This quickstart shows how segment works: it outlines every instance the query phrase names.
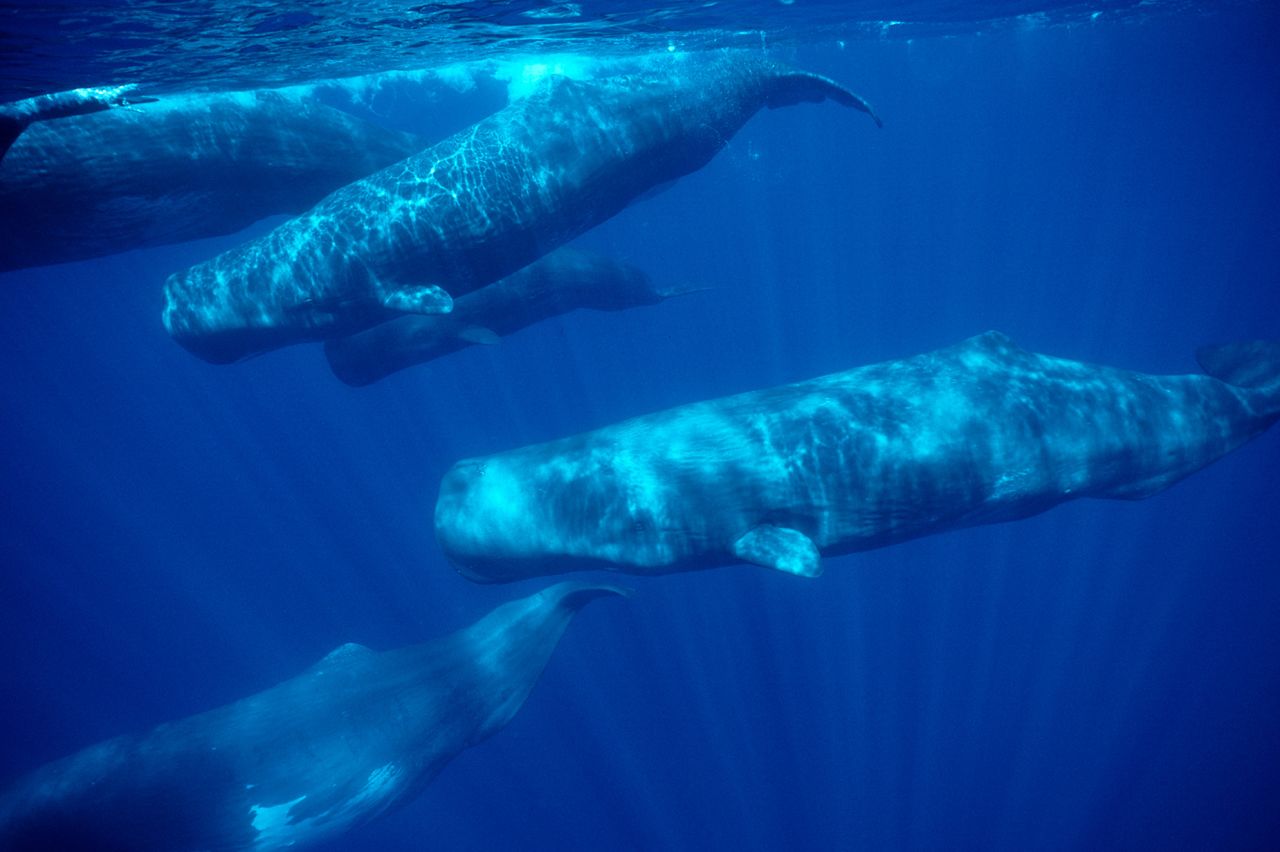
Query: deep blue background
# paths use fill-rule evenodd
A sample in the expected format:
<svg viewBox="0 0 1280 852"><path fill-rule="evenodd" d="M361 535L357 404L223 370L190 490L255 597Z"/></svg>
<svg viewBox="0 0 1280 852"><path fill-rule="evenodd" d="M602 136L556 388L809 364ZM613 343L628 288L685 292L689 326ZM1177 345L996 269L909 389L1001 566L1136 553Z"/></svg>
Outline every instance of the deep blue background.
<svg viewBox="0 0 1280 852"><path fill-rule="evenodd" d="M0 509L0 779L103 738L223 704L294 674L343 641L387 648L438 636L543 583L475 587L452 572L433 539L430 520L438 478L455 459L576 432L654 409L921 352L997 327L1031 350L1152 372L1192 372L1198 344L1280 335L1280 26L1268 10L945 38L815 45L785 59L842 80L877 104L886 128L829 104L762 113L704 170L591 233L581 242L642 266L665 283L713 286L712 292L621 315L577 314L354 391L331 379L317 348L294 348L228 368L201 364L167 339L158 319L163 276L236 244L240 236L1 276ZM634 599L593 604L574 622L525 709L501 735L461 756L415 803L335 845L342 849L669 848L1273 848L1280 823L1280 481L1280 435L1271 433L1149 501L1074 503L1022 522L953 533L829 562L814 582L747 567L633 581ZM471 116L442 112L430 117L442 134Z"/></svg>

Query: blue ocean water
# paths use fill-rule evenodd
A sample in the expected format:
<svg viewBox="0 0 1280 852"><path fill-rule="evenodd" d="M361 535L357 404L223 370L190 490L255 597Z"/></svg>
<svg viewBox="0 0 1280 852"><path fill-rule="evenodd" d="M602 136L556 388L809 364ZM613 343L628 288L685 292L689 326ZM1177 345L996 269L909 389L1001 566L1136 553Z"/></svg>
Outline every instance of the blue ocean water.
<svg viewBox="0 0 1280 852"><path fill-rule="evenodd" d="M824 25L770 48L789 63L839 79L877 105L886 127L826 103L761 113L704 169L585 235L580 244L632 262L662 281L710 289L659 306L615 314L575 313L356 390L334 381L316 347L292 347L232 367L203 364L172 343L158 320L164 277L266 230L276 219L240 235L0 275L0 434L4 532L0 539L0 780L94 742L223 704L291 676L344 641L388 649L445 633L546 582L478 587L455 574L432 537L431 512L440 477L454 460L566 435L665 407L923 352L995 327L1031 350L1156 373L1192 373L1201 343L1280 337L1280 53L1280 17L1264 3L1051 21L1037 16L896 38ZM460 755L414 803L326 849L787 849L1274 848L1280 824L1280 523L1280 437L1269 433L1156 497L1136 502L1078 501L1036 517L832 559L812 582L746 565L659 578L625 578L635 597L592 605L575 620L522 712L500 735ZM481 86L473 98L445 95L417 121L438 138L499 105L501 92Z"/></svg>

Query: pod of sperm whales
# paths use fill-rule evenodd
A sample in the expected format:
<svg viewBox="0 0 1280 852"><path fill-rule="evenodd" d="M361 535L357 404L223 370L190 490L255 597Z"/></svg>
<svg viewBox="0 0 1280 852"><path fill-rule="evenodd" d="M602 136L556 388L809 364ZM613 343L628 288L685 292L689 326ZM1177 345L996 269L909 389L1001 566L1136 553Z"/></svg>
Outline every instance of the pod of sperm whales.
<svg viewBox="0 0 1280 852"><path fill-rule="evenodd" d="M477 343L491 343L545 319L581 308L610 311L657 303L688 290L660 289L641 269L595 254L564 247L509 276L457 299L450 314L403 316L352 336L327 342L324 350L335 376L351 386L365 386L397 371L438 358Z"/></svg>
<svg viewBox="0 0 1280 852"><path fill-rule="evenodd" d="M1280 417L1280 342L1237 344L1202 350L1199 359L1209 375L1153 376L1025 352L1002 334L991 332L936 352L652 414L574 437L458 463L444 477L435 513L435 530L446 553L465 575L481 581L503 581L587 567L653 574L748 562L808 577L821 572L820 556L869 549L944 530L1022 518L1077 497L1136 499L1156 493L1260 434Z"/></svg>
<svg viewBox="0 0 1280 852"><path fill-rule="evenodd" d="M469 627L435 642L379 653L353 643L341 646L295 678L226 706L158 727L145 735L114 738L38 769L0 798L0 850L262 850L295 847L334 837L416 797L456 754L498 732L523 705L575 611L597 597L627 593L612 586L563 583L503 605Z"/></svg>
<svg viewBox="0 0 1280 852"><path fill-rule="evenodd" d="M638 65L635 71L585 82L550 76L530 94L467 129L406 160L332 193L314 208L260 238L170 277L165 286L164 324L176 341L205 360L224 363L287 344L350 335L402 313L448 313L454 299L510 274L613 215L643 193L702 167L758 109L827 99L871 113L864 100L824 77L795 71L757 55L730 53L666 55Z"/></svg>
<svg viewBox="0 0 1280 852"><path fill-rule="evenodd" d="M240 92L162 96L149 102L30 124L0 163L0 271L90 258L145 247L231 233L270 215L302 212L329 192L421 150L427 143L410 134L389 130L320 103L301 90L264 90Z"/></svg>
<svg viewBox="0 0 1280 852"><path fill-rule="evenodd" d="M150 102L150 98L138 98L129 94L136 89L136 84L104 87L87 87L40 95L18 101L0 104L0 160L2 160L16 139L33 123L71 116L92 113L133 103Z"/></svg>

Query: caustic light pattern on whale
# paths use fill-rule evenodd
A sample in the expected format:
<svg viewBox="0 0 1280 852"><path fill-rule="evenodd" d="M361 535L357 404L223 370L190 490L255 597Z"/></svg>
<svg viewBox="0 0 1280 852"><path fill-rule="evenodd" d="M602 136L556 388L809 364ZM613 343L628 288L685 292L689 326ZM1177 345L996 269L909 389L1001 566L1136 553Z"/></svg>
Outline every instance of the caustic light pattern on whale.
<svg viewBox="0 0 1280 852"><path fill-rule="evenodd" d="M223 364L283 345L352 335L401 314L447 314L454 299L512 273L616 214L643 193L703 167L759 109L829 99L876 116L861 98L825 77L796 71L753 54L718 52L705 55L666 55L636 63L632 72L588 81L549 76L527 97L424 151L332 193L309 211L262 237L170 277L165 286L164 324L179 343L203 359Z"/></svg>
<svg viewBox="0 0 1280 852"><path fill-rule="evenodd" d="M460 462L444 476L435 513L436 533L448 557L472 579L497 582L588 567L653 574L748 562L810 577L821 571L820 555L859 551L955 528L1027 517L1074 497L1139 498L1158 492L1263 432L1280 416L1280 343L1258 342L1203 349L1198 355L1209 375L1153 376L1030 353L993 331L939 351L788 385L676 408L553 442Z"/></svg>

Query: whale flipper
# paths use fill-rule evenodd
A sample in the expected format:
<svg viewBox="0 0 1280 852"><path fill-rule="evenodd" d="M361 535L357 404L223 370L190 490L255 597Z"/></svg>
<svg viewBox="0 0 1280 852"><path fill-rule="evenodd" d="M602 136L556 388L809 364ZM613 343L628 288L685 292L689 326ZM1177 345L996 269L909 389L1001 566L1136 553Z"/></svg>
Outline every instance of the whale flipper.
<svg viewBox="0 0 1280 852"><path fill-rule="evenodd" d="M818 550L813 541L798 530L770 525L761 525L750 530L735 542L732 549L735 556L744 561L799 576L818 577L823 571Z"/></svg>
<svg viewBox="0 0 1280 852"><path fill-rule="evenodd" d="M773 80L766 101L767 107L774 109L806 102L815 103L830 99L842 105L854 108L868 114L879 128L883 126L882 120L865 99L831 79L821 75L805 72L789 71Z"/></svg>
<svg viewBox="0 0 1280 852"><path fill-rule="evenodd" d="M383 297L383 305L389 309L404 313L433 315L450 313L453 309L453 300L449 293L436 285L417 285L393 289Z"/></svg>
<svg viewBox="0 0 1280 852"><path fill-rule="evenodd" d="M1208 375L1235 386L1246 388L1264 388L1271 385L1280 385L1280 341L1246 341L1219 345L1204 346L1196 351L1197 362Z"/></svg>

